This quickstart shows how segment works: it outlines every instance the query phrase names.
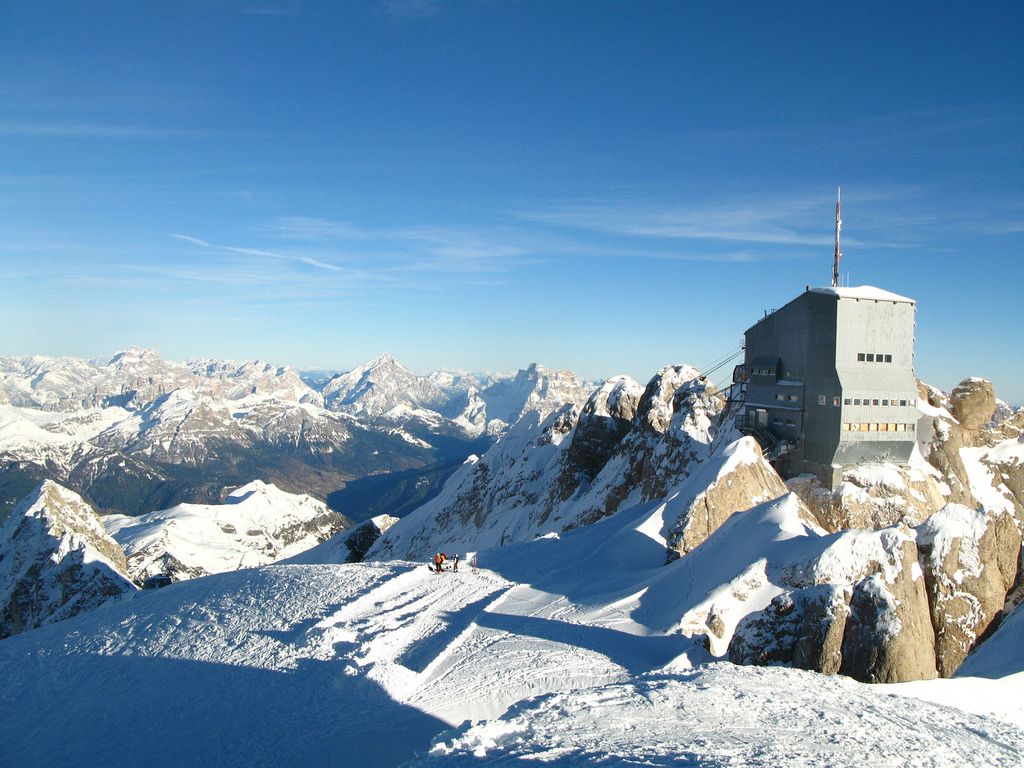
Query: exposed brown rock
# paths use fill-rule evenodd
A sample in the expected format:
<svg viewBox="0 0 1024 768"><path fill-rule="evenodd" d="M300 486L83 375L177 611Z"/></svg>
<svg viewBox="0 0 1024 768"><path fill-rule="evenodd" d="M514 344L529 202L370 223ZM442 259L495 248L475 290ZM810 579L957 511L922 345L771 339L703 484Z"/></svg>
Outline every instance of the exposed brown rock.
<svg viewBox="0 0 1024 768"><path fill-rule="evenodd" d="M827 584L797 590L777 596L765 610L742 620L729 647L729 658L733 663L762 665L779 664L830 674L838 673L842 663L842 643L850 610L851 588Z"/></svg>
<svg viewBox="0 0 1024 768"><path fill-rule="evenodd" d="M996 408L996 400L994 390L991 382L977 378L969 378L961 382L951 392L949 398L949 406L952 414L966 430L979 430L991 420Z"/></svg>
<svg viewBox="0 0 1024 768"><path fill-rule="evenodd" d="M830 532L851 529L879 529L898 524L916 525L948 503L936 478L914 468L894 465L869 465L847 469L840 484L831 491L812 475L801 475L786 481L787 488L796 493L807 506L821 527Z"/></svg>
<svg viewBox="0 0 1024 768"><path fill-rule="evenodd" d="M752 508L760 503L786 494L788 489L774 469L760 456L760 450L751 437L744 437L737 444L736 451L746 450L757 456L755 461L738 461L724 474L708 477L709 483L694 482L702 490L685 505L667 540L670 559L687 554L704 541L735 512Z"/></svg>
<svg viewBox="0 0 1024 768"><path fill-rule="evenodd" d="M1010 590L1017 581L1022 537L1013 516L1003 513L989 513L951 504L917 528L922 566L929 595L932 621L935 633L938 672L946 678L955 672L978 639L998 616Z"/></svg>
<svg viewBox="0 0 1024 768"><path fill-rule="evenodd" d="M917 571L917 548L913 540L907 539L901 543L899 555L900 565L892 582L887 582L882 575L873 575L855 583L850 604L850 613L843 641L841 673L865 682L887 683L936 678L935 644L924 580Z"/></svg>

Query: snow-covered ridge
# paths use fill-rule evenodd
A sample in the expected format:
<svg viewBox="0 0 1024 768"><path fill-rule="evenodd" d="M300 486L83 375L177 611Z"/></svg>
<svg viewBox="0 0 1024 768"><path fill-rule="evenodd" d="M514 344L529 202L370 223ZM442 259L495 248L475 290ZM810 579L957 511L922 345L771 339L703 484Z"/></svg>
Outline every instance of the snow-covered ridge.
<svg viewBox="0 0 1024 768"><path fill-rule="evenodd" d="M106 530L124 550L131 576L139 582L152 575L165 574L181 579L263 565L303 552L347 528L349 521L309 495L285 493L272 484L255 481L230 493L223 505L184 504L136 517L109 515L102 520Z"/></svg>
<svg viewBox="0 0 1024 768"><path fill-rule="evenodd" d="M97 514L80 496L52 482L46 482L21 502L0 525L0 638L91 610L110 599L135 590L128 577L125 558L118 546L107 534Z"/></svg>

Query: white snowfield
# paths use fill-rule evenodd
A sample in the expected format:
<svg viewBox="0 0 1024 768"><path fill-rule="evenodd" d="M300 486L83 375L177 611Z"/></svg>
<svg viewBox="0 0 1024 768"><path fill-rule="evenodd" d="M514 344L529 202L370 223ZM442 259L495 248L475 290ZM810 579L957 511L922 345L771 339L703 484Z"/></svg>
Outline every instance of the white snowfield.
<svg viewBox="0 0 1024 768"><path fill-rule="evenodd" d="M656 534L664 506L650 503L568 534L478 553L476 569L465 558L458 573L433 574L424 563L275 565L200 578L103 606L93 613L0 641L0 764L23 766L325 766L461 765L946 766L1020 766L1024 760L1024 658L1016 613L990 641L1003 650L997 669L975 659L984 678L938 681L967 696L1005 699L1002 719L890 694L899 687L872 686L795 670L739 667L712 660L699 641L679 633L686 614L705 603L749 554L707 542L686 557L664 567L664 541ZM731 527L746 526L752 540L732 539L734 548L794 553L816 545L814 533L792 519L792 504L783 500L734 517ZM774 587L768 582L746 601L769 600ZM929 683L911 693L926 698L942 698Z"/></svg>
<svg viewBox="0 0 1024 768"><path fill-rule="evenodd" d="M222 505L180 504L171 508L139 516L107 515L102 519L107 531L124 550L133 578L140 579L168 571L166 558L172 558L182 576L217 573L266 564L302 553L343 529L343 519L323 503L307 495L288 493L271 484L256 480L233 491Z"/></svg>

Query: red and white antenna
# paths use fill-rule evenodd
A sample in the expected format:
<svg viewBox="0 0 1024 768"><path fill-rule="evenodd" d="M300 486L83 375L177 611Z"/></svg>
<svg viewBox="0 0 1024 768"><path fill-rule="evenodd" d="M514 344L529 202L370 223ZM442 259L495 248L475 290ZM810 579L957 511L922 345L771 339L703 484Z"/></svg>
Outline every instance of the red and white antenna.
<svg viewBox="0 0 1024 768"><path fill-rule="evenodd" d="M841 256L840 243L841 219L841 188L837 188L837 197L835 227L835 242L834 261L832 275L832 287L838 287L839 281L839 264Z"/></svg>

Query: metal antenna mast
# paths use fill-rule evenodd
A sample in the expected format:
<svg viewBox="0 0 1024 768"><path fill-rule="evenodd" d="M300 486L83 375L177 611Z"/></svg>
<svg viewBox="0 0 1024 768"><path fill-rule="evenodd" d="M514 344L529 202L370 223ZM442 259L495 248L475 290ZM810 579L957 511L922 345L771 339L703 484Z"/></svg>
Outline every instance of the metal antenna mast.
<svg viewBox="0 0 1024 768"><path fill-rule="evenodd" d="M835 244L834 261L832 275L832 287L838 287L839 283L839 264L841 256L840 243L841 219L841 188L837 188L836 220L835 221Z"/></svg>

